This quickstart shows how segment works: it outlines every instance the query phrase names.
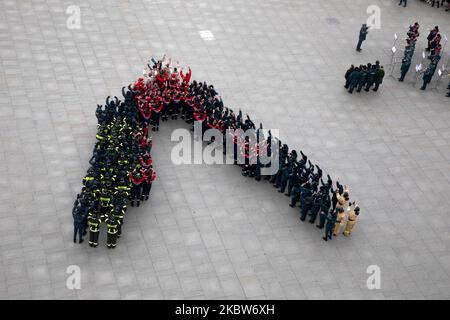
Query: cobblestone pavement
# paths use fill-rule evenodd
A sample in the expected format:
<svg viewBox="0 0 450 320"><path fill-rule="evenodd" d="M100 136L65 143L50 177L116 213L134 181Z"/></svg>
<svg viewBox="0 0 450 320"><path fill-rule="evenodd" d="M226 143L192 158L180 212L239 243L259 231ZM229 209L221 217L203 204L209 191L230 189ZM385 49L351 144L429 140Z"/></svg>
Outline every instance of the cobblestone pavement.
<svg viewBox="0 0 450 320"><path fill-rule="evenodd" d="M394 1L226 0L152 0L112 1L4 0L0 1L0 188L0 299L124 299L183 298L378 299L450 299L450 225L449 206L450 157L449 100L442 89L423 92L412 86L412 75L402 84L387 75L379 93L349 94L343 89L343 75L349 64L379 60L387 66L395 31L402 42L408 25L418 20L422 25L419 48L424 48L427 28L437 24L450 37L449 14L412 0L405 9ZM154 162L160 178L153 187L151 201L127 214L123 237L115 251L72 243L71 209L92 152L96 128L95 107L109 95L119 95L121 87L138 78L149 55L165 53L193 69L193 78L214 84L228 106L248 112L256 122L281 130L282 139L305 153L331 175L350 185L352 198L361 203L361 216L352 236L325 243L319 230L299 220L298 212L288 206L288 199L266 184L243 178L235 166L184 165L176 168L170 161L170 133L183 122L165 123L154 139ZM373 3L381 8L381 29L371 31L361 53L355 51L359 27L367 20L366 8ZM66 267L78 264L82 274L81 290L66 289ZM381 267L381 290L369 290L366 285L368 265ZM77 4L81 10L81 29L68 30L66 8ZM200 31L211 30L214 40L202 39Z"/></svg>

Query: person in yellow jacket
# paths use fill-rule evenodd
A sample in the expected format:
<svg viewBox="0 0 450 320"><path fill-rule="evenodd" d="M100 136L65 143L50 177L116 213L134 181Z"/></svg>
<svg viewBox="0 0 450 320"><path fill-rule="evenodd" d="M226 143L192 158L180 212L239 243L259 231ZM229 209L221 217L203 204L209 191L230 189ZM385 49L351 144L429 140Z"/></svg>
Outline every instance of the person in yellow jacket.
<svg viewBox="0 0 450 320"><path fill-rule="evenodd" d="M350 236L353 228L359 215L360 210L359 206L355 203L349 205L348 213L348 217L347 224L343 233L345 237L346 236Z"/></svg>
<svg viewBox="0 0 450 320"><path fill-rule="evenodd" d="M344 191L342 195L339 193L339 189L336 190L336 196L337 200L336 209L337 216L336 223L334 229L333 235L336 237L339 233L340 232L341 224L343 224L345 220L345 209L344 209L346 205L349 200L349 189L346 185Z"/></svg>
<svg viewBox="0 0 450 320"><path fill-rule="evenodd" d="M99 217L96 212L94 212L88 216L89 234L89 245L92 247L98 247L99 229L101 223L101 219Z"/></svg>
<svg viewBox="0 0 450 320"><path fill-rule="evenodd" d="M108 216L105 222L106 222L107 226L107 247L110 248L114 248L116 247L117 239L118 227L120 222L116 218L113 211L108 215Z"/></svg>

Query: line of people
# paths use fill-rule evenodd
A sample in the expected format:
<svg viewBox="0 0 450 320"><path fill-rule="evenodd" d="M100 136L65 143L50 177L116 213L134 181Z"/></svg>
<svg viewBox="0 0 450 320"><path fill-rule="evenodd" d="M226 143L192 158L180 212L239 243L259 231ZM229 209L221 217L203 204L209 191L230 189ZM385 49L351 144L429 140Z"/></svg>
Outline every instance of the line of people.
<svg viewBox="0 0 450 320"><path fill-rule="evenodd" d="M316 227L320 229L325 228L325 236L322 238L326 241L331 240L333 235L338 236L343 225L345 225L343 235L350 236L360 211L359 207L355 202L349 203L350 197L349 188L342 186L337 180L335 189L333 189L333 182L329 175L325 184L322 178L323 173L321 169L318 165L313 165L306 155L301 151L299 156L296 150L289 151L288 145L280 145L279 151L280 166L278 172L274 175L266 178L281 193L285 193L291 200L289 205L293 208L299 203L300 220L304 222L309 215L309 223L314 224L319 215L319 221Z"/></svg>
<svg viewBox="0 0 450 320"><path fill-rule="evenodd" d="M345 79L345 83L344 87L352 94L355 89L359 93L363 88L367 92L373 87L373 91L377 91L382 83L385 75L384 67L380 65L379 60L374 64L369 63L366 65L361 65L358 67L351 65L349 69L346 72L344 77Z"/></svg>
<svg viewBox="0 0 450 320"><path fill-rule="evenodd" d="M349 189L337 183L334 191L332 179L328 176L327 184L323 182L321 168L313 165L301 151L301 159L297 161L297 152L293 149L289 154L289 147L271 134L270 129L266 138L262 133L263 127L261 123L258 130L248 115L244 117L240 109L236 114L232 109L225 107L221 98L212 85L202 82L193 81L190 85L182 75L178 64L176 68L170 68L171 61L164 63L164 56L162 60L152 60L153 66L148 65L144 73L144 78L139 79L139 87L143 88L149 83L157 82L159 88L168 88L172 98L162 105L158 100L158 95L152 97L152 90L147 89L145 96L150 93L149 103L144 105L144 112L153 114L154 110L160 114L175 119L179 116L188 123L192 124L196 121L200 121L202 125L202 133L209 129L218 129L223 135L223 152L226 156L231 153L235 165L239 165L242 169L242 175L261 181L263 176L261 172L263 168L273 164L263 164L260 159L263 149L269 158L274 151L278 156L278 167L274 174L266 176L264 180L269 180L283 193L287 187L288 194L291 198L291 206L295 206L296 202L300 203L300 219L305 221L305 216L309 214L313 224L319 214L319 221L318 228L327 230L325 240L331 239L332 235L339 235L341 226L347 222L344 232L346 236L350 235L360 211L359 206L355 203L349 203ZM253 140L247 135L242 135L252 129L256 136ZM233 143L232 150L228 150L226 142L228 136ZM373 70L383 70L378 61ZM381 81L374 81L377 90ZM158 126L157 122L151 121L154 127ZM245 161L240 163L239 156ZM250 141L257 141L253 145Z"/></svg>
<svg viewBox="0 0 450 320"><path fill-rule="evenodd" d="M412 63L413 56L415 52L417 40L420 34L419 31L420 26L418 22L416 22L409 27L409 31L407 33L408 37L406 40L406 44L404 52L404 56L402 60L402 64L400 68L401 75L400 76L399 81L402 82L404 81L405 77L409 70Z"/></svg>
<svg viewBox="0 0 450 320"><path fill-rule="evenodd" d="M428 57L431 61L427 68L423 72L423 84L420 90L426 90L427 86L431 81L437 69L438 64L441 58L442 48L441 41L442 37L439 30L439 26L435 26L434 28L430 30L429 34L427 37L428 45L425 50L431 53Z"/></svg>
<svg viewBox="0 0 450 320"><path fill-rule="evenodd" d="M434 28L430 30L429 34L427 37L428 45L426 49L425 50L431 54L427 58L431 60L433 59L437 60L440 59L441 54L442 50L442 45L441 43L442 37L439 30L439 26L435 26Z"/></svg>

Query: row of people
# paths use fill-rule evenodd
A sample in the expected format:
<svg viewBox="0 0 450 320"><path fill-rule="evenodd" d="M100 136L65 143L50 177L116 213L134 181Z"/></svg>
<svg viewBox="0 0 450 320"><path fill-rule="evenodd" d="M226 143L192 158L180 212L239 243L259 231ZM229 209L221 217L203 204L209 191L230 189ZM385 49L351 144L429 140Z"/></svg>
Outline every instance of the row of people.
<svg viewBox="0 0 450 320"><path fill-rule="evenodd" d="M427 57L430 59L435 59L439 56L440 57L442 51L442 47L441 43L442 37L439 30L439 26L435 26L434 28L430 30L429 34L427 37L428 45L426 49L425 50L431 54Z"/></svg>
<svg viewBox="0 0 450 320"><path fill-rule="evenodd" d="M300 220L304 222L309 215L309 223L314 224L318 216L320 218L316 228L322 229L325 228L325 236L322 238L326 241L331 240L333 236L338 236L342 225L346 224L343 234L346 236L350 235L355 224L360 211L359 206L355 203L349 203L350 197L349 188L336 181L336 188L333 190L333 182L328 174L326 184L321 177L323 173L320 167L312 164L305 154L300 150L300 158L295 149L290 152L287 145L282 145L279 150L280 157L280 168L276 174L267 178L280 193L287 191L285 195L290 197L290 207L295 208L298 201L299 205Z"/></svg>
<svg viewBox="0 0 450 320"><path fill-rule="evenodd" d="M418 22L416 22L411 26L410 25L409 30L407 33L408 38L406 40L406 45L404 51L404 55L400 69L401 74L398 80L403 83L405 77L409 70L412 63L413 57L416 47L416 43L419 36L419 30L420 26Z"/></svg>
<svg viewBox="0 0 450 320"><path fill-rule="evenodd" d="M236 113L232 110L224 106L223 101L212 85L208 85L204 82L194 81L188 85L180 81L182 85L176 86L178 99L165 104L162 108L167 108L167 113L175 117L179 115L191 124L195 121L200 121L202 126L202 133L209 129L218 129L223 135L223 153L227 156L230 152L235 164L242 167L242 175L262 181L262 169L274 163L263 164L261 160L262 150L269 158L274 151L278 156L278 167L274 174L265 176L265 180L270 181L283 192L287 190L291 200L291 205L295 206L296 201L300 202L300 219L305 221L305 215L310 214L314 223L319 212L320 216L318 227L322 229L326 225L327 232L332 225L333 234L338 235L341 224L348 218L344 234L349 236L359 214L359 206L354 203L349 204L349 191L337 182L335 191L332 187L333 182L329 176L326 184L322 180L322 171L320 167L313 165L300 150L301 159L297 160L297 153L294 149L289 153L289 147L271 134L270 129L266 138L262 132L263 127L261 123L258 128L247 114L245 118L240 110ZM154 109L160 109L159 105L151 102L147 106L150 113ZM233 144L232 150L227 149L226 138L230 137ZM378 71L383 69L378 60L373 69ZM254 133L255 139L251 140L248 134L249 130ZM167 74L173 74L176 70L175 68L171 73L169 61ZM309 195L315 205L309 207ZM376 90L381 82L375 79ZM331 239L331 235L328 231L325 239ZM348 215L342 209L348 206ZM142 83L148 83L148 80L142 79ZM320 202L320 209L316 211ZM369 79L369 88L372 86Z"/></svg>
<svg viewBox="0 0 450 320"><path fill-rule="evenodd" d="M423 84L420 90L426 90L427 86L431 81L438 68L437 67L439 62L441 58L442 48L441 41L442 37L440 33L439 26L435 26L434 28L430 30L429 34L427 37L428 45L425 50L431 53L428 57L431 61L427 68L423 72Z"/></svg>

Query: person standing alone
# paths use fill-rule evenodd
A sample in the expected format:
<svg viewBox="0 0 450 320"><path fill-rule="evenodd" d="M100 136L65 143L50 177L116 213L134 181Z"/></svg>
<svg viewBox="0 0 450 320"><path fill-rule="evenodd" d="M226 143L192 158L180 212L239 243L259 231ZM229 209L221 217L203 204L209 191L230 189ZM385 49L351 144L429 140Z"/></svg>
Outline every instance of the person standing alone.
<svg viewBox="0 0 450 320"><path fill-rule="evenodd" d="M356 49L359 53L362 49L361 48L362 42L366 40L366 35L367 37L369 27L367 27L367 24L363 24L360 30L359 37L359 41L357 45Z"/></svg>

